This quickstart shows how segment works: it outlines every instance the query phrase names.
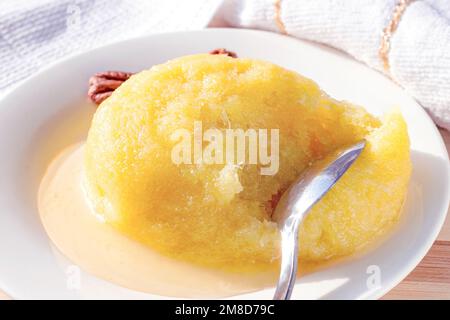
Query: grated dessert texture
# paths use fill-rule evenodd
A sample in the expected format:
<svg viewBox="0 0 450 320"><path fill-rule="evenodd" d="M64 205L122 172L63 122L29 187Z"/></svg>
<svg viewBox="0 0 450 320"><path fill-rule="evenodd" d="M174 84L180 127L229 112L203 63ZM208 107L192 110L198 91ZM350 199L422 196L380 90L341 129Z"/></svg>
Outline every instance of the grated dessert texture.
<svg viewBox="0 0 450 320"><path fill-rule="evenodd" d="M87 194L96 212L119 231L165 255L199 265L237 271L254 271L272 269L279 264L279 236L276 225L271 220L275 197L288 187L311 162L321 159L337 149L365 138L367 145L361 156L337 184L314 208L301 226L299 260L306 263L321 263L359 251L388 231L399 218L405 197L411 170L407 129L402 117L397 111L387 115L382 121L370 115L362 108L330 98L311 80L269 62L218 55L202 54L178 58L133 75L100 105L94 117L87 140L84 165ZM259 165L241 164L175 164L171 158L171 151L177 142L170 138L177 129L186 129L192 132L194 121L201 121L204 128L279 129L279 171L274 175L261 175Z"/></svg>

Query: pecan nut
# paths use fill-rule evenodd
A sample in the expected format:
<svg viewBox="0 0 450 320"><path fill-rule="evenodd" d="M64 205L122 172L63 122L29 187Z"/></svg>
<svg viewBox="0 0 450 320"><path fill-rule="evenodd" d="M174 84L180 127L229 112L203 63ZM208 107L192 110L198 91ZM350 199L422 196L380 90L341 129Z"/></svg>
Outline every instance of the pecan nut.
<svg viewBox="0 0 450 320"><path fill-rule="evenodd" d="M233 58L237 58L237 54L224 48L218 48L208 52L211 54L215 55L219 54L223 54Z"/></svg>
<svg viewBox="0 0 450 320"><path fill-rule="evenodd" d="M108 71L102 72L96 74L89 79L89 83L88 96L94 103L99 104L111 95L115 89L116 89L133 74L129 72L113 71Z"/></svg>

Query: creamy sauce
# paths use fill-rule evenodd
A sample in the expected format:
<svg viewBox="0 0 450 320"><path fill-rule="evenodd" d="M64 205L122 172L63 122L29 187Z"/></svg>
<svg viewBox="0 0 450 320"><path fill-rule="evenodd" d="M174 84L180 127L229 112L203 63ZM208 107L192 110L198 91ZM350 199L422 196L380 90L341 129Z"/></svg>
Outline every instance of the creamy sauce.
<svg viewBox="0 0 450 320"><path fill-rule="evenodd" d="M198 267L171 259L163 256L143 245L130 239L99 219L89 207L82 187L83 145L79 144L63 151L51 164L40 186L38 204L41 219L48 235L59 250L72 261L88 272L111 282L131 289L164 296L191 298L215 298L231 296L262 289L273 286L276 282L277 274L239 274L229 273Z"/></svg>

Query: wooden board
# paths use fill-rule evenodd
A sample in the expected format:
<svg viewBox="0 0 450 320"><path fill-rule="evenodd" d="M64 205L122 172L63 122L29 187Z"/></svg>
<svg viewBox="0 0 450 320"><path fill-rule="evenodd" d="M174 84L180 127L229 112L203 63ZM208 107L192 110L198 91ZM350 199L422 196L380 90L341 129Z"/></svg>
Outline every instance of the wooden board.
<svg viewBox="0 0 450 320"><path fill-rule="evenodd" d="M450 211L445 223L438 237L433 246L421 263L397 286L382 298L385 299L450 299ZM441 132L447 147L447 151L450 151L450 133L442 130ZM8 299L7 295L0 291L0 299Z"/></svg>

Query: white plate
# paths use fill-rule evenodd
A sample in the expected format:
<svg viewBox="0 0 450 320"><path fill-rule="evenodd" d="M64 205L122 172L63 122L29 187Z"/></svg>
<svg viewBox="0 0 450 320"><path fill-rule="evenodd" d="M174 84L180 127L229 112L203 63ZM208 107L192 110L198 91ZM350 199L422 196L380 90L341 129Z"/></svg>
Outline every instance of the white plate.
<svg viewBox="0 0 450 320"><path fill-rule="evenodd" d="M321 298L356 299L380 297L402 280L420 261L432 245L443 223L449 203L449 160L444 144L436 128L423 109L400 88L382 75L335 51L280 35L250 30L210 29L202 31L154 35L122 42L104 47L61 61L27 80L0 102L0 288L14 298L164 298L128 290L86 274L82 274L83 284L81 290L75 291L67 287L66 261L52 247L40 223L36 207L36 199L38 184L52 156L64 147L85 137L93 108L80 106L86 95L87 79L95 72L113 69L131 71L137 71L182 55L205 52L218 47L224 47L237 52L239 56L264 59L296 71L316 81L324 90L337 99L344 99L365 106L369 112L379 116L394 106L399 106L407 122L411 141L413 172L410 190L401 222L382 244L362 255L328 269L303 277L296 286L293 297L310 299ZM234 298L271 298L273 290L264 290ZM62 138L57 135L65 127L73 129ZM80 123L74 128L68 123ZM374 285L380 280L380 286Z"/></svg>

